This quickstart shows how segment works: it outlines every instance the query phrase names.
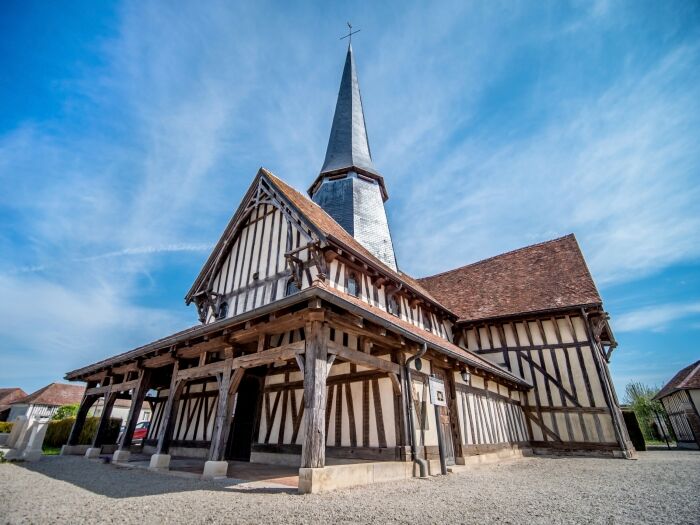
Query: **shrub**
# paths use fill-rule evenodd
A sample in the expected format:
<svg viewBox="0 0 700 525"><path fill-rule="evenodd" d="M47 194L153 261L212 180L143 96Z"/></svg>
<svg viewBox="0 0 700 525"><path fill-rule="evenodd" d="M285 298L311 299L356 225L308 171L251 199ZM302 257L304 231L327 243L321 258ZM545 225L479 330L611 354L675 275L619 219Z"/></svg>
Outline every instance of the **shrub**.
<svg viewBox="0 0 700 525"><path fill-rule="evenodd" d="M76 417L79 406L78 404L67 404L69 405L64 405L58 408L54 414L51 420L62 420L70 417L74 418Z"/></svg>
<svg viewBox="0 0 700 525"><path fill-rule="evenodd" d="M45 447L60 447L67 443L75 418L68 418L57 421L50 421L47 430L43 445ZM78 444L82 445L91 444L98 427L100 418L94 417L86 418L86 420L78 440ZM104 443L109 444L116 443L121 425L121 418L111 418L107 430Z"/></svg>
<svg viewBox="0 0 700 525"><path fill-rule="evenodd" d="M10 433L14 424L11 422L0 422L0 433Z"/></svg>
<svg viewBox="0 0 700 525"><path fill-rule="evenodd" d="M653 399L659 389L655 387L651 387L638 382L631 382L626 387L626 399L635 414L642 432L645 441L662 440L663 438L658 431L656 420L663 411L662 404L658 401Z"/></svg>

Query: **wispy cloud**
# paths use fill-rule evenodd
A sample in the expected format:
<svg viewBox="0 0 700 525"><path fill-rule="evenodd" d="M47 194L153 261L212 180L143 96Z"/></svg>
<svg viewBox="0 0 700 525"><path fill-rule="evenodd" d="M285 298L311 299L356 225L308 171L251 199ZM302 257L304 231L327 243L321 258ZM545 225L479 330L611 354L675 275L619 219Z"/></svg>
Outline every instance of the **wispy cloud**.
<svg viewBox="0 0 700 525"><path fill-rule="evenodd" d="M672 304L664 304L645 307L617 316L615 323L616 330L620 332L645 331L661 332L667 330L671 324L677 321L682 321L690 326L697 325L697 319L700 315L700 302L690 302L692 303Z"/></svg>
<svg viewBox="0 0 700 525"><path fill-rule="evenodd" d="M215 0L203 8L195 2L122 2L106 35L91 44L98 55L56 81L63 88L57 104L66 111L46 120L26 118L0 137L0 253L0 284L5 304L0 310L0 348L4 361L0 381L26 374L32 361L51 362L44 378L197 321L180 303L169 307L144 299L156 272L163 272L160 285L176 296L190 284L168 269L185 260L192 274L225 225L260 165L265 165L302 190L316 176L324 154L343 58L338 32L352 10L362 31L355 45L373 156L389 187L389 215L401 267L410 273L422 276L572 231L576 232L599 282L621 282L700 255L700 221L694 208L698 198L700 115L691 110L700 98L700 55L697 41L680 39L643 59L630 50L605 72L609 36L623 31L635 6L603 1L570 9L551 4L505 2L373 5L366 11L339 5L322 11L312 5L294 6L262 2L240 5Z"/></svg>

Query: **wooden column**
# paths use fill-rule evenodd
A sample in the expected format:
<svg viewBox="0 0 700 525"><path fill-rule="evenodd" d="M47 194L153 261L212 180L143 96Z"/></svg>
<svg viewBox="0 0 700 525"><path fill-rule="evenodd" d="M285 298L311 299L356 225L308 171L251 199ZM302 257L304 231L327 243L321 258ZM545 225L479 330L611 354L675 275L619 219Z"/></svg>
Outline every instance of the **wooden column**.
<svg viewBox="0 0 700 525"><path fill-rule="evenodd" d="M311 319L305 326L305 340L304 395L305 420L301 464L301 468L319 468L325 466L325 449L326 443L325 424L326 402L326 381L328 369L327 362L328 355L326 325L322 320L324 315L320 313L320 320Z"/></svg>
<svg viewBox="0 0 700 525"><path fill-rule="evenodd" d="M134 390L132 396L131 405L127 419L126 427L119 446L119 450L129 449L132 443L133 435L143 403L145 397L149 389L150 385L151 369L147 368L140 369L138 386Z"/></svg>
<svg viewBox="0 0 700 525"><path fill-rule="evenodd" d="M174 427L178 405L178 401L185 381L183 380L178 381L177 377L179 369L179 362L176 360L173 366L171 381L169 387L169 391L168 398L164 407L163 420L161 424L155 454L166 454L169 447L169 444Z"/></svg>
<svg viewBox="0 0 700 525"><path fill-rule="evenodd" d="M89 395L85 395L82 400L80 406L76 415L76 419L72 427L67 444L72 446L78 444L79 438L82 432L87 415L90 409L96 400L96 396Z"/></svg>
<svg viewBox="0 0 700 525"><path fill-rule="evenodd" d="M227 366L221 377L217 377L219 385L219 395L217 405L217 409L212 436L208 459L210 461L222 461L225 455L231 423L235 395L245 372L244 368L237 368L231 376L231 367L233 359L232 356L227 362Z"/></svg>
<svg viewBox="0 0 700 525"><path fill-rule="evenodd" d="M97 430L93 439L92 448L96 448L101 447L105 439L105 435L109 425L112 409L117 398L118 392L108 392L104 396L104 404L103 409Z"/></svg>

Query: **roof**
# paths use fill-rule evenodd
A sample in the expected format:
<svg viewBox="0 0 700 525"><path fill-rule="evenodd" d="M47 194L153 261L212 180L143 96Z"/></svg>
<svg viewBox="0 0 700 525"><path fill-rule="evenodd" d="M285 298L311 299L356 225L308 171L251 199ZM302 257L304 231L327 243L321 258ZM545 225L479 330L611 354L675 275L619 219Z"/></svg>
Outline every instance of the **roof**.
<svg viewBox="0 0 700 525"><path fill-rule="evenodd" d="M394 270L379 259L363 246L339 224L324 210L305 195L298 191L264 168L260 168L262 172L293 206L317 229L325 236L349 251L358 255L377 268L415 291L426 299L444 309L448 310L423 284L403 272Z"/></svg>
<svg viewBox="0 0 700 525"><path fill-rule="evenodd" d="M654 399L659 399L669 395L679 390L690 389L700 389L700 359L694 363L682 369L657 393Z"/></svg>
<svg viewBox="0 0 700 525"><path fill-rule="evenodd" d="M355 167L371 173L376 173L371 156L367 134L362 102L352 47L349 44L336 104L327 150L321 174L348 168Z"/></svg>
<svg viewBox="0 0 700 525"><path fill-rule="evenodd" d="M530 387L532 386L523 379L501 367L470 351L462 348L431 332L414 325L386 311L365 302L358 298L323 283L313 285L324 290L332 295L361 309L365 315L369 313L377 317L381 324L388 325L408 333L415 338L442 352L469 364L520 385Z"/></svg>
<svg viewBox="0 0 700 525"><path fill-rule="evenodd" d="M0 388L0 411L7 409L13 402L26 396L27 394L21 388L17 387L11 387L9 388Z"/></svg>
<svg viewBox="0 0 700 525"><path fill-rule="evenodd" d="M461 321L470 321L579 306L602 304L601 299L574 234L570 234L560 238L522 248L449 271L419 280L441 303L458 315Z"/></svg>
<svg viewBox="0 0 700 525"><path fill-rule="evenodd" d="M14 402L13 404L28 404L58 406L80 403L85 390L83 386L58 383L52 383Z"/></svg>
<svg viewBox="0 0 700 525"><path fill-rule="evenodd" d="M436 335L423 330L361 300L322 284L314 284L297 293L280 300L230 318L203 325L198 325L132 350L67 373L65 377L70 380L79 380L89 374L110 366L115 366L154 352L161 352L169 349L175 344L220 331L248 320L265 315L271 311L293 304L307 302L310 298L319 297L342 307L354 309L371 321L387 325L403 334L411 340L425 342L430 346L446 354L522 386L530 387L527 382L477 355L458 347Z"/></svg>

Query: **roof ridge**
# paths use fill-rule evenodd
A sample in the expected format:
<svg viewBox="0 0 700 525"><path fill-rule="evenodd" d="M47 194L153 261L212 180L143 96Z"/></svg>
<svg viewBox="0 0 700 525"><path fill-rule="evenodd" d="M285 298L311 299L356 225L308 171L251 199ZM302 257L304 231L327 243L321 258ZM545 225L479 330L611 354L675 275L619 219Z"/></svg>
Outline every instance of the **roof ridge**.
<svg viewBox="0 0 700 525"><path fill-rule="evenodd" d="M700 370L700 359L694 363L690 365L686 368L694 367L679 384L676 388L680 389L685 387L686 383Z"/></svg>
<svg viewBox="0 0 700 525"><path fill-rule="evenodd" d="M441 272L436 274L418 278L420 280L428 279L445 275L467 268L475 266L489 261L537 247L557 242L569 238L573 238L576 242L578 244L574 233L570 233L563 236L518 248L499 254L452 269Z"/></svg>

